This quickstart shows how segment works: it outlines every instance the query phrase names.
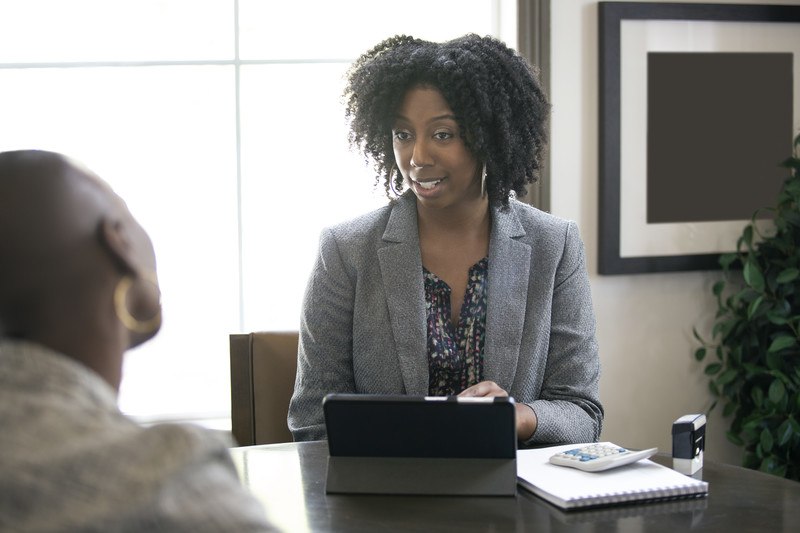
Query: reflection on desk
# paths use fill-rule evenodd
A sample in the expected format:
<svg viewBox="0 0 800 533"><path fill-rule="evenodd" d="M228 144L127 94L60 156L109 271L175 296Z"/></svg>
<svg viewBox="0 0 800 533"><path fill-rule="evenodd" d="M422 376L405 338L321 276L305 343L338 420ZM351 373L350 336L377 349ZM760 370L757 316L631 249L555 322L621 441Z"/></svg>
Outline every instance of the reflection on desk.
<svg viewBox="0 0 800 533"><path fill-rule="evenodd" d="M497 531L635 531L640 532L671 531L744 531L795 532L800 522L800 483L733 466L706 461L701 477L712 485L709 497L703 499L617 506L592 510L563 511L522 489L513 497L455 497L327 495L324 490L328 453L326 441L233 448L231 454L243 481L264 504L269 518L278 527L291 532L322 531L374 532L405 531L444 532ZM670 466L671 460L663 455L653 459Z"/></svg>

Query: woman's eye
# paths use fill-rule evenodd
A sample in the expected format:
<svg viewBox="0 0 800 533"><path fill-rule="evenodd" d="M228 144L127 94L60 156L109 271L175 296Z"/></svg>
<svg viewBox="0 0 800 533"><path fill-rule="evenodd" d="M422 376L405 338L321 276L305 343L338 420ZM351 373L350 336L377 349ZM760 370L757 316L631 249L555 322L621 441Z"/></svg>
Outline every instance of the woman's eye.
<svg viewBox="0 0 800 533"><path fill-rule="evenodd" d="M438 140L447 140L453 138L453 135L449 132L445 131L441 131L434 134L434 138Z"/></svg>
<svg viewBox="0 0 800 533"><path fill-rule="evenodd" d="M400 130L399 131L395 131L393 135L396 140L400 141L404 141L409 140L411 136L409 132Z"/></svg>

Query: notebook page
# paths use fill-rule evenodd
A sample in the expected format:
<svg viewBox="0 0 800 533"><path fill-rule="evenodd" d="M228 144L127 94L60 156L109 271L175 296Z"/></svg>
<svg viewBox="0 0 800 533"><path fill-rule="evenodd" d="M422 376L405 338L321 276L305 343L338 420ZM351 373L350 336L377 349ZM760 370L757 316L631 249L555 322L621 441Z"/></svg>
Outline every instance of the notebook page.
<svg viewBox="0 0 800 533"><path fill-rule="evenodd" d="M549 464L549 457L555 453L582 446L578 444L527 450L519 450L517 454L517 469L520 485L564 508L618 503L648 499L681 497L707 493L709 484L684 475L649 460L642 460L632 464L600 472L585 472L580 470Z"/></svg>

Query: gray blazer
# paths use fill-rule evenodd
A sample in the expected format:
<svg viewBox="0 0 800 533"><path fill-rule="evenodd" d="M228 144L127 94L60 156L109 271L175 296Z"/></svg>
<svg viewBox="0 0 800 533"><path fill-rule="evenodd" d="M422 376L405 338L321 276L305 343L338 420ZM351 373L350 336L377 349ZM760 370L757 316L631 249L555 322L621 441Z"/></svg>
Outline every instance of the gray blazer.
<svg viewBox="0 0 800 533"><path fill-rule="evenodd" d="M321 401L328 392L428 395L428 371L426 310L415 197L409 192L390 205L321 232L319 254L307 286L301 317L297 376L288 416L289 427L296 441L322 439L326 436ZM493 207L489 250L486 331L484 350L484 379L494 381L518 402L529 403L538 417L538 428L528 443L589 442L599 438L603 413L597 389L600 369L592 303L582 241L576 223L554 217L513 199L508 210Z"/></svg>

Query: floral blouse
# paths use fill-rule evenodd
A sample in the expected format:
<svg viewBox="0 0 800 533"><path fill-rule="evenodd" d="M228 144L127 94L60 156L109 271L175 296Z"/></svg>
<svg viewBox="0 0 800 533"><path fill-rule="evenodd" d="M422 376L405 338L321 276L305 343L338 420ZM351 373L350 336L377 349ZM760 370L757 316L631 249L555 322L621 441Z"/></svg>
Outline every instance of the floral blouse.
<svg viewBox="0 0 800 533"><path fill-rule="evenodd" d="M483 371L483 352L485 335L486 305L486 293L488 273L488 257L485 257L470 268L468 282L458 321L457 327L454 328L451 320L450 287L443 281L423 267L427 320L427 344L429 371L429 394L436 396L456 395L466 388L482 381Z"/></svg>

